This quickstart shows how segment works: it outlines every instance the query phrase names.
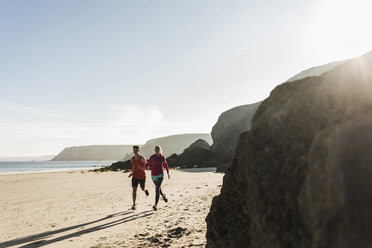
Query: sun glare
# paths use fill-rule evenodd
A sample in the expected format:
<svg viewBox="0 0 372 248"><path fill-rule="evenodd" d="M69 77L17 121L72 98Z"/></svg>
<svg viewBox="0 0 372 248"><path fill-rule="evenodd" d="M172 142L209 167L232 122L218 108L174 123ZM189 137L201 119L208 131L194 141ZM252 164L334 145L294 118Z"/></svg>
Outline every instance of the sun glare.
<svg viewBox="0 0 372 248"><path fill-rule="evenodd" d="M370 31L370 25L372 22L372 15L369 13L372 8L372 1L360 0L329 0L323 1L318 5L316 13L310 20L307 28L305 31L305 50L312 54L316 53L319 56L324 56L325 61L331 61L330 58L336 60L344 59L362 54L370 50L372 42L372 34Z"/></svg>

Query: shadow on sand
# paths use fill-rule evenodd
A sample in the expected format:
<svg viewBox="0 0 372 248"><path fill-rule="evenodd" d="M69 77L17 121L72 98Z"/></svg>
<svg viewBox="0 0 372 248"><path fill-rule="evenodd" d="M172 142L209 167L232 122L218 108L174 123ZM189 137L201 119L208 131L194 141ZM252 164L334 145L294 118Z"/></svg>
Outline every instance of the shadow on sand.
<svg viewBox="0 0 372 248"><path fill-rule="evenodd" d="M56 230L50 231L15 239L0 243L0 248L22 245L24 245L18 247L40 247L44 246L67 239L74 237L80 236L85 234L108 228L128 222L141 218L149 216L153 214L153 210L147 210L133 215L133 211L126 211L113 214L97 220ZM88 225L94 224L97 223L97 225L86 229L80 230L76 230L76 232L68 234L48 240L45 240L53 235L76 229L83 228ZM119 216L124 216L117 220L106 223L99 224L99 222L106 220L116 217L121 217Z"/></svg>

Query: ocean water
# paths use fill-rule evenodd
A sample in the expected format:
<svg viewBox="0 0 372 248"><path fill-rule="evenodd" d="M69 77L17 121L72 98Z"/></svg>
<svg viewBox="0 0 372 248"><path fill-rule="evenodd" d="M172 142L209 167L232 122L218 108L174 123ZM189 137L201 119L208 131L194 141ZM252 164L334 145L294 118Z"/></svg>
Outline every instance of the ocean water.
<svg viewBox="0 0 372 248"><path fill-rule="evenodd" d="M0 174L12 174L23 173L46 172L61 171L78 170L82 170L99 168L103 166L111 165L114 161L47 161L13 162L14 161L9 162L5 162L0 161Z"/></svg>

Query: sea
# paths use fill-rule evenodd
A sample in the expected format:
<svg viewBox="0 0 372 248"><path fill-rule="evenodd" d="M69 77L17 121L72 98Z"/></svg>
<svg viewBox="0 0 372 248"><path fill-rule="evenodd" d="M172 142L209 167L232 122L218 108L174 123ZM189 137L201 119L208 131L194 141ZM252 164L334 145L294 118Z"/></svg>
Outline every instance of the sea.
<svg viewBox="0 0 372 248"><path fill-rule="evenodd" d="M111 164L118 161L28 161L26 162L22 161L18 162L14 161L0 161L0 174L14 174L25 173L48 172L65 171L78 170L97 169Z"/></svg>

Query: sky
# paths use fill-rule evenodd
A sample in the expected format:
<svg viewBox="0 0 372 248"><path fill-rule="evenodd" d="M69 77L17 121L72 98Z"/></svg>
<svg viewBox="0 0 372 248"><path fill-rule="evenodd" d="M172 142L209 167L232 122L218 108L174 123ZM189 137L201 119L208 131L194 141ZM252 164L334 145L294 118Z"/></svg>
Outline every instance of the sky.
<svg viewBox="0 0 372 248"><path fill-rule="evenodd" d="M143 144L149 139L169 135L184 133L209 133L222 112L239 105L254 103L265 99L275 87L301 71L310 67L361 55L372 49L372 34L370 30L372 4L365 0L264 0L260 1L242 0L99 0L0 0L0 156L22 156L55 155L68 146L104 144Z"/></svg>

